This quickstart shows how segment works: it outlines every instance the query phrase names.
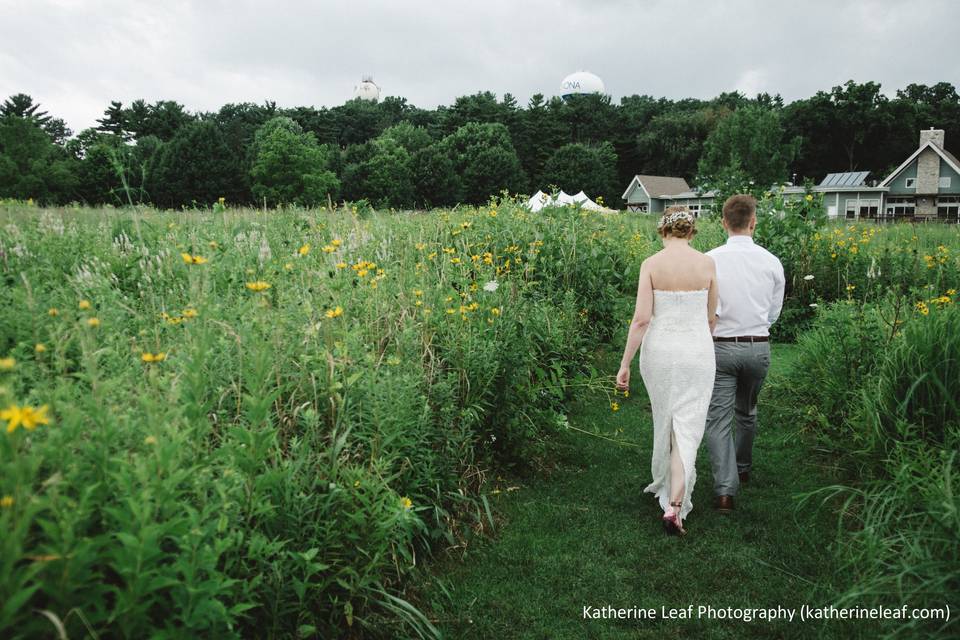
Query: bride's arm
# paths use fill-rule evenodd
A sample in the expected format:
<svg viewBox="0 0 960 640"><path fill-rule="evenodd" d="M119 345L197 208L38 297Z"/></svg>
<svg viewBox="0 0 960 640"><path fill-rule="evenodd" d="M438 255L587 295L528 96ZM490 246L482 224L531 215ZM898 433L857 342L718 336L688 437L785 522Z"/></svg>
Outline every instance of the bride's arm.
<svg viewBox="0 0 960 640"><path fill-rule="evenodd" d="M635 309L629 329L628 336L621 364L621 368L629 366L641 344L652 316L653 304L653 289L646 260L641 265Z"/></svg>
<svg viewBox="0 0 960 640"><path fill-rule="evenodd" d="M717 316L716 312L718 304L718 287L716 271L716 265L712 257L710 260L711 277L708 294L707 312L709 327L712 335L717 323Z"/></svg>

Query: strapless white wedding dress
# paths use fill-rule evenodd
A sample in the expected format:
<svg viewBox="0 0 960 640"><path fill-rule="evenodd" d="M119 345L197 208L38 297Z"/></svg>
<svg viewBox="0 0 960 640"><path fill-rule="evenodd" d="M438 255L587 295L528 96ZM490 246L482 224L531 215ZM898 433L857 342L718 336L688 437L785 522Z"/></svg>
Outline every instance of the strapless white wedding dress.
<svg viewBox="0 0 960 640"><path fill-rule="evenodd" d="M670 507L670 461L671 429L675 435L684 469L685 485L680 515L683 520L692 508L691 497L695 483L697 451L703 435L715 377L715 352L707 317L708 290L676 291L654 289L653 313L640 349L639 367L651 404L653 419L653 450L651 468L653 480L643 491L655 494L664 512Z"/></svg>

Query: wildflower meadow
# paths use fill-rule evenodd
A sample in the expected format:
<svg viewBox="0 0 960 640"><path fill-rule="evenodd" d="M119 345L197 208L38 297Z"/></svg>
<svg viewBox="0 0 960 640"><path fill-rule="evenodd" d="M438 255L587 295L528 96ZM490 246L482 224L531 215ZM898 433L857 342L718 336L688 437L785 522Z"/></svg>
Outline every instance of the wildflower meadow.
<svg viewBox="0 0 960 640"><path fill-rule="evenodd" d="M0 634L6 637L440 637L433 617L404 593L410 574L443 549L461 548L488 534L496 519L489 500L491 482L499 473L535 473L552 460L554 440L581 388L599 392L613 412L621 407L610 371L597 370L591 357L597 348L621 340L630 317L641 261L660 247L651 221L643 216L559 207L532 214L505 196L484 206L416 212L373 212L363 208L257 210L218 203L210 210L43 208L20 201L0 204L0 494ZM797 342L799 355L787 389L775 389L782 418L793 421L842 468L845 480L806 499L827 498L842 520L843 556L857 579L846 596L896 600L906 590L938 602L958 592L958 447L960 231L957 227L828 223L791 208L784 217L763 213L757 239L782 254L789 287L778 339ZM706 250L725 241L718 221L701 219L694 246Z"/></svg>

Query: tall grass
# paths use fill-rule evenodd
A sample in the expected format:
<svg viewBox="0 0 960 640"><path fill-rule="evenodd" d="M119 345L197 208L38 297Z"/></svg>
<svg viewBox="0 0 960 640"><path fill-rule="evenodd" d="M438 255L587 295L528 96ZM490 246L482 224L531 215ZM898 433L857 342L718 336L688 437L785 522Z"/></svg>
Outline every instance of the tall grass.
<svg viewBox="0 0 960 640"><path fill-rule="evenodd" d="M642 245L622 218L559 208L532 215L506 202L483 208L363 218L347 212L234 210L178 212L47 209L7 205L0 212L0 305L0 406L10 426L15 412L40 412L0 438L0 636L99 635L114 637L334 637L342 634L436 636L430 621L402 599L402 583L413 566L438 548L463 545L493 522L481 492L488 474L506 466L535 467L546 454L576 381L589 378L588 353L621 319L610 312L617 297L634 287Z"/></svg>
<svg viewBox="0 0 960 640"><path fill-rule="evenodd" d="M960 604L960 497L956 491L960 477L960 419L956 392L960 361L960 308L946 294L931 306L913 307L904 315L896 298L858 305L850 299L823 310L814 329L800 340L801 356L791 378L791 392L799 402L792 419L804 421L847 466L847 482L806 495L804 499L840 500L840 556L849 587L835 605L950 609L955 612ZM955 617L950 622L944 618L899 620L886 627L886 637L956 637L959 627Z"/></svg>

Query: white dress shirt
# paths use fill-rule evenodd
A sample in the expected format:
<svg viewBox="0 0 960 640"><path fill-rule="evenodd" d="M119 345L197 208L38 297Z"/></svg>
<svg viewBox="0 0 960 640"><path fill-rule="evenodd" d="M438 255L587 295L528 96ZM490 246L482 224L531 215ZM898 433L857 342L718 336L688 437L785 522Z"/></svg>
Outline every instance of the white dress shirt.
<svg viewBox="0 0 960 640"><path fill-rule="evenodd" d="M720 337L747 336L769 336L769 327L778 319L782 309L785 281L783 266L778 258L764 248L754 243L752 237L744 235L729 236L726 243L707 252L714 260L716 265L718 289L717 322L713 335Z"/></svg>

